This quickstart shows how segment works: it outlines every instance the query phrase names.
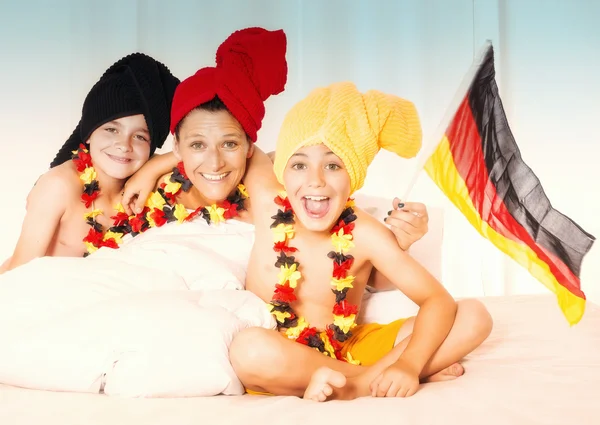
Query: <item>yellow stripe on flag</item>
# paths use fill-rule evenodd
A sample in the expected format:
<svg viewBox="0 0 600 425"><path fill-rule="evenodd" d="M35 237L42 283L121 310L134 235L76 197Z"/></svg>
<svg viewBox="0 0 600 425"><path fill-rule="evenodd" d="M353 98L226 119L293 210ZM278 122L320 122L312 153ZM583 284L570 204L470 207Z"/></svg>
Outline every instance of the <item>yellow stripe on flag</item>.
<svg viewBox="0 0 600 425"><path fill-rule="evenodd" d="M465 182L458 172L455 166L448 139L445 135L442 141L425 165L425 169L430 177L482 236L489 240L499 249L529 270L529 272L557 296L559 306L571 326L578 323L583 315L585 308L585 300L573 294L558 282L547 264L539 258L535 252L525 244L508 239L498 233L482 220L472 201Z"/></svg>

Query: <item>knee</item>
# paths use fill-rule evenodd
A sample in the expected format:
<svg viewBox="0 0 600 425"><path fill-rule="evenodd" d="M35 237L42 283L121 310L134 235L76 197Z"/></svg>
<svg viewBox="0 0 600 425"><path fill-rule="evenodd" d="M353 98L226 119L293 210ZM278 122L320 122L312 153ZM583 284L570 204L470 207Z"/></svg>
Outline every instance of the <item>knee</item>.
<svg viewBox="0 0 600 425"><path fill-rule="evenodd" d="M242 377L252 375L264 375L276 368L280 361L280 356L278 356L278 346L274 338L281 338L275 331L258 327L253 327L242 330L235 336L231 344L229 353L231 363L237 375L243 380Z"/></svg>
<svg viewBox="0 0 600 425"><path fill-rule="evenodd" d="M457 316L464 322L467 333L467 338L478 345L484 341L491 333L493 326L493 321L491 316L486 307L479 300L473 299L465 299L457 302L458 306Z"/></svg>

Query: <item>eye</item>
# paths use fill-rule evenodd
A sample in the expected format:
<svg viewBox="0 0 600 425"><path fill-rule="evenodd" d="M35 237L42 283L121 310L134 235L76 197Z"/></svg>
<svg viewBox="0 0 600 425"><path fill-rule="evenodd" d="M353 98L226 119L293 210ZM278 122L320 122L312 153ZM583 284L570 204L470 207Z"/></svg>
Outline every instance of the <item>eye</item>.
<svg viewBox="0 0 600 425"><path fill-rule="evenodd" d="M106 130L105 131L109 132L110 133L116 133L117 131L117 129L113 127L108 127L104 129Z"/></svg>
<svg viewBox="0 0 600 425"><path fill-rule="evenodd" d="M191 148L197 150L204 148L204 143L200 142L192 142L190 145Z"/></svg>
<svg viewBox="0 0 600 425"><path fill-rule="evenodd" d="M227 149L233 149L237 147L238 146L237 142L231 141L227 141L223 143L223 147Z"/></svg>
<svg viewBox="0 0 600 425"><path fill-rule="evenodd" d="M336 171L342 168L337 164L335 163L328 163L325 168L328 170L332 171Z"/></svg>
<svg viewBox="0 0 600 425"><path fill-rule="evenodd" d="M134 137L139 140L146 142L149 142L149 140L144 136L140 134L136 135Z"/></svg>
<svg viewBox="0 0 600 425"><path fill-rule="evenodd" d="M291 168L295 170L302 170L306 169L306 165L302 163L296 163L292 165Z"/></svg>

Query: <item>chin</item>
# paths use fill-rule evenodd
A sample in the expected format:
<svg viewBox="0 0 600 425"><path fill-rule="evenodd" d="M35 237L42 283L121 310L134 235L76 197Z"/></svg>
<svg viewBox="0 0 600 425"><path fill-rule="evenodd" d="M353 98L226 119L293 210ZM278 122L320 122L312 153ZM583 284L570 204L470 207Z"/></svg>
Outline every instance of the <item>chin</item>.
<svg viewBox="0 0 600 425"><path fill-rule="evenodd" d="M209 200L216 202L223 201L231 194L234 189L230 188L229 186L221 185L216 186L212 184L208 184L202 181L198 182L191 181L200 193L204 199Z"/></svg>
<svg viewBox="0 0 600 425"><path fill-rule="evenodd" d="M133 175L137 170L137 168L126 167L114 167L112 166L108 167L104 167L100 164L103 172L108 176L114 179L121 180L127 179Z"/></svg>
<svg viewBox="0 0 600 425"><path fill-rule="evenodd" d="M301 220L303 227L310 231L315 232L329 232L333 226L332 220L307 218L303 217Z"/></svg>

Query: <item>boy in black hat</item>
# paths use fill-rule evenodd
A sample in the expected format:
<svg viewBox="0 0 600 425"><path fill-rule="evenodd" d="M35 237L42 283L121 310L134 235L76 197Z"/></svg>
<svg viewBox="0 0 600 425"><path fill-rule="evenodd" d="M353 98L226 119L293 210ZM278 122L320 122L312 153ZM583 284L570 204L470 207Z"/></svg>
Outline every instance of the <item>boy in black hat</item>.
<svg viewBox="0 0 600 425"><path fill-rule="evenodd" d="M27 211L13 256L2 267L2 271L10 270L39 256L85 256L102 246L117 247L122 233L115 231L126 218L120 207L121 194L126 180L139 169L164 142L169 132L171 102L179 81L165 65L144 54L134 53L119 60L108 69L87 95L83 106L81 119L73 133L60 150L51 164L51 169L39 178L27 199Z"/></svg>

